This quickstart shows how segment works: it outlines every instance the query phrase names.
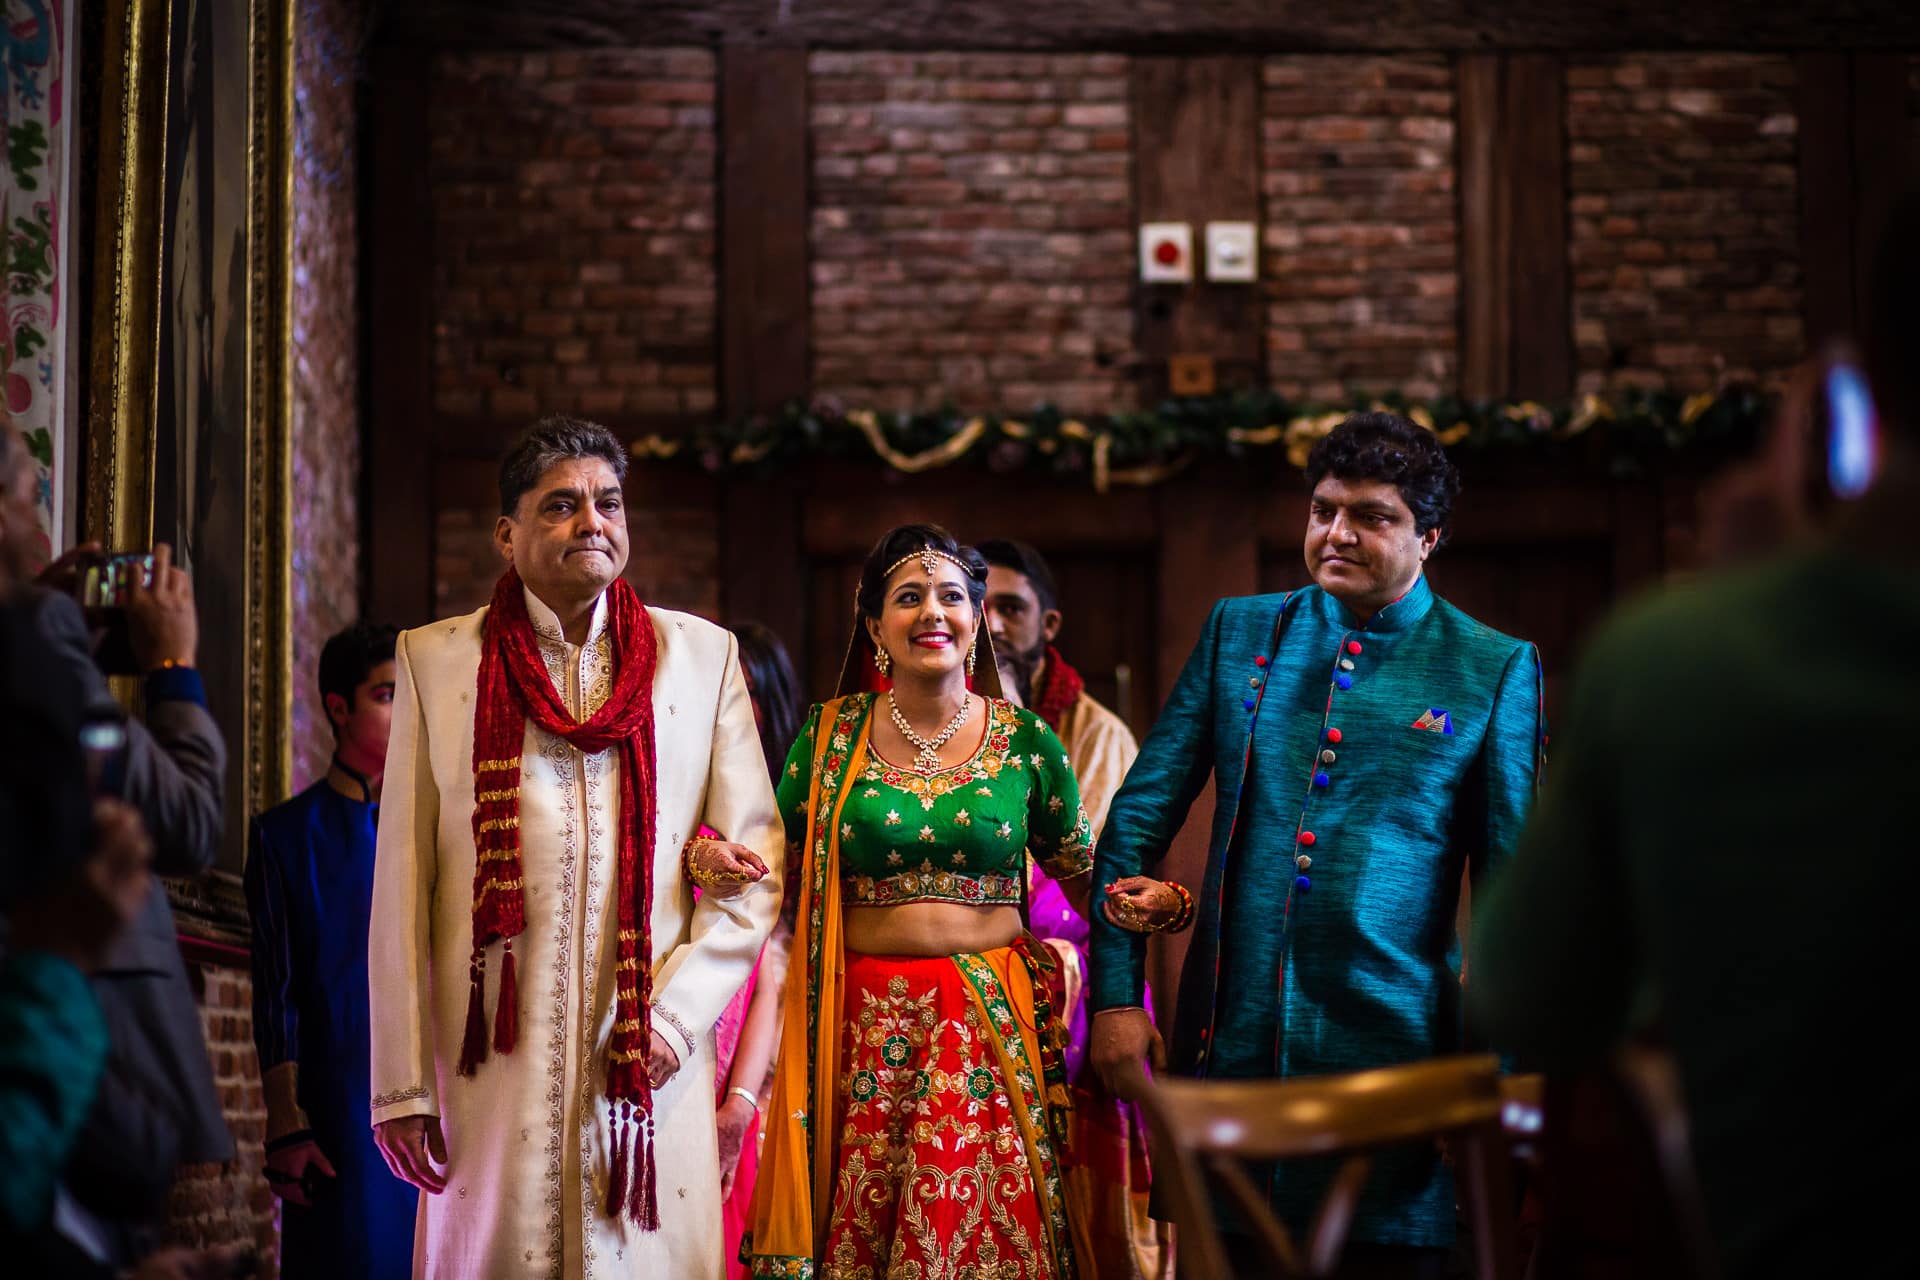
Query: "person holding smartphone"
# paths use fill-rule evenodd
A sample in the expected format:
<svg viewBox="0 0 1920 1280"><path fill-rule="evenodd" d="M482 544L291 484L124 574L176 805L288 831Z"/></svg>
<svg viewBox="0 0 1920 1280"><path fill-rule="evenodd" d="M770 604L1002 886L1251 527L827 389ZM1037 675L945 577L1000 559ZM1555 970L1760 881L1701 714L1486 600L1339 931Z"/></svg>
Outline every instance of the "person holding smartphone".
<svg viewBox="0 0 1920 1280"><path fill-rule="evenodd" d="M1920 1135L1903 1067L1887 1060L1899 975L1910 961L1915 870L1909 791L1920 772L1920 521L1920 308L1920 192L1900 202L1879 252L1863 348L1871 421L1853 373L1830 360L1796 385L1769 456L1787 538L1769 554L1628 607L1590 642L1565 721L1556 731L1555 773L1509 871L1494 883L1479 915L1470 998L1496 1045L1550 1069L1590 1065L1647 1027L1658 1027L1678 1068L1706 1227L1722 1275L1904 1276L1913 1266L1903 1226L1911 1177L1843 1176L1910 1153Z"/></svg>
<svg viewBox="0 0 1920 1280"><path fill-rule="evenodd" d="M196 875L212 866L221 836L226 748L209 711L196 663L198 628L192 583L164 544L154 546L152 572L130 582L124 603L130 652L144 683L144 718L130 718L113 696L95 659L93 636L70 588L77 567L101 554L99 547L79 547L45 570L33 499L34 469L18 430L0 414L0 595L46 665L72 686L78 720L123 723L127 742L114 776L118 797L138 812L153 843L153 871L167 875ZM196 1002L180 955L173 916L164 889L156 883L146 893L139 913L88 975L107 1025L110 1047L104 1075L65 1171L76 1230L91 1251L113 1265L126 1265L147 1252L179 1164L231 1160L234 1150L215 1089Z"/></svg>

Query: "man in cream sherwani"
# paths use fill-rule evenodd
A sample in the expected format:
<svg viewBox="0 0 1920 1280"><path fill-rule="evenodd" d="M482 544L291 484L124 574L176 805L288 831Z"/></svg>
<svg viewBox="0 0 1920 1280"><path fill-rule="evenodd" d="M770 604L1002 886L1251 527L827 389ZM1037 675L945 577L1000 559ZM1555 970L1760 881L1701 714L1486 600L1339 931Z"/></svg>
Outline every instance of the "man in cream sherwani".
<svg viewBox="0 0 1920 1280"><path fill-rule="evenodd" d="M567 717L585 723L621 688L614 666L619 626L652 629L653 848L635 852L651 862L651 956L650 1040L630 1054L652 1079L659 1231L608 1210L616 1151L606 1090L615 1026L622 765L622 748L586 752L528 719L518 761L518 873L510 883L476 880L476 704L484 654L495 641L484 610L401 634L386 784L379 821L370 946L372 1124L389 1165L424 1190L414 1244L415 1275L442 1278L645 1276L719 1280L724 1268L715 1124L712 1025L749 975L779 907L782 833L732 635L694 616L641 607L619 576L628 558L622 487L627 455L605 427L550 418L525 431L503 463L496 543L510 568L490 610L532 625L520 672L535 648ZM502 886L524 897L524 928L477 948L478 897ZM694 898L682 872L682 848L705 824L725 843L702 844L695 855L748 887ZM477 1012L491 1011L494 990L517 1009L517 1030L472 1061ZM491 772L483 802L513 786ZM517 965L517 1001L497 978ZM524 615L504 594L511 586L524 591Z"/></svg>

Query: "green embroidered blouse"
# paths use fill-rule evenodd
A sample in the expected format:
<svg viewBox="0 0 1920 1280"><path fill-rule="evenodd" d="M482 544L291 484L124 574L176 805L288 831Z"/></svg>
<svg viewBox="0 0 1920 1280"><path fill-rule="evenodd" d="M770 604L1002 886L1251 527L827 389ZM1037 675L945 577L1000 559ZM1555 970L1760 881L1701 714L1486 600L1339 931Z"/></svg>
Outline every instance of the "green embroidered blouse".
<svg viewBox="0 0 1920 1280"><path fill-rule="evenodd" d="M1092 862L1092 833L1065 750L1051 729L1033 713L998 699L988 699L988 724L972 757L959 765L928 773L883 759L869 744L866 765L850 779L839 832L844 902L851 906L879 906L921 901L948 901L974 905L1020 905L1026 852L1057 880L1088 872ZM811 770L821 708L816 704L789 756L777 795L787 832L790 863L806 843ZM875 695L859 694L858 737L869 734ZM851 748L851 740L833 744L838 752Z"/></svg>

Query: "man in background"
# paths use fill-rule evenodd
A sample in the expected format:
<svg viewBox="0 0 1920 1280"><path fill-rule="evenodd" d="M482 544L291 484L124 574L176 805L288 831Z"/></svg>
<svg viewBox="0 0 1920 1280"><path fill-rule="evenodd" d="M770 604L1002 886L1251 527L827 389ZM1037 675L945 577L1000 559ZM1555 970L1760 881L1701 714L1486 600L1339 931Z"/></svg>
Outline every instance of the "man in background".
<svg viewBox="0 0 1920 1280"><path fill-rule="evenodd" d="M1055 1004L1071 1033L1066 1056L1070 1081L1075 1091L1075 1163L1065 1171L1069 1192L1083 1207L1073 1221L1088 1228L1075 1242L1077 1253L1101 1280L1160 1276L1171 1262L1170 1225L1153 1222L1147 1211L1151 1179L1145 1121L1137 1106L1111 1096L1087 1064L1088 1016L1085 998L1090 925L1074 911L1057 885L1034 865L1030 906L1031 927L1059 959ZM985 613L1004 684L1062 739L1096 838L1138 748L1126 723L1086 692L1081 676L1054 646L1064 624L1055 576L1040 552L1022 541L995 538L977 544L989 567Z"/></svg>
<svg viewBox="0 0 1920 1280"><path fill-rule="evenodd" d="M1022 703L1048 723L1066 747L1096 839L1102 827L1109 807L1139 748L1124 721L1086 692L1083 679L1054 646L1064 623L1052 570L1037 550L1022 541L994 538L976 545L990 567L985 609L996 658L1005 674L1011 677Z"/></svg>
<svg viewBox="0 0 1920 1280"><path fill-rule="evenodd" d="M252 827L245 882L253 935L253 1027L267 1104L267 1178L284 1202L281 1275L289 1280L350 1275L375 1280L404 1280L410 1273L418 1191L389 1171L367 1122L370 1070L367 957L377 822L395 683L395 628L361 621L330 637L321 654L318 683L336 746L327 775L290 800L258 816Z"/></svg>

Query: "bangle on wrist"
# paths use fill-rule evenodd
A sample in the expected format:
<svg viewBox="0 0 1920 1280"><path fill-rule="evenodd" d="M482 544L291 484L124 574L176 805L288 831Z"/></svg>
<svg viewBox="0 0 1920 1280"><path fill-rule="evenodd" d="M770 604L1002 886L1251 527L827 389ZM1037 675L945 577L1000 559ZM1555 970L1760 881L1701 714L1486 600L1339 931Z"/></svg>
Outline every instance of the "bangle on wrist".
<svg viewBox="0 0 1920 1280"><path fill-rule="evenodd" d="M757 1116L760 1112L761 1108L758 1096L755 1092L743 1086L731 1086L727 1092L729 1097L737 1096L748 1102Z"/></svg>
<svg viewBox="0 0 1920 1280"><path fill-rule="evenodd" d="M194 663L190 660L185 660L174 658L165 658L156 663L152 670L156 671L173 670L179 669L188 670L194 669Z"/></svg>
<svg viewBox="0 0 1920 1280"><path fill-rule="evenodd" d="M1180 883L1168 881L1168 886L1180 900L1180 908L1175 918L1164 927L1164 932L1177 933L1190 927L1196 915L1196 905L1193 895Z"/></svg>

